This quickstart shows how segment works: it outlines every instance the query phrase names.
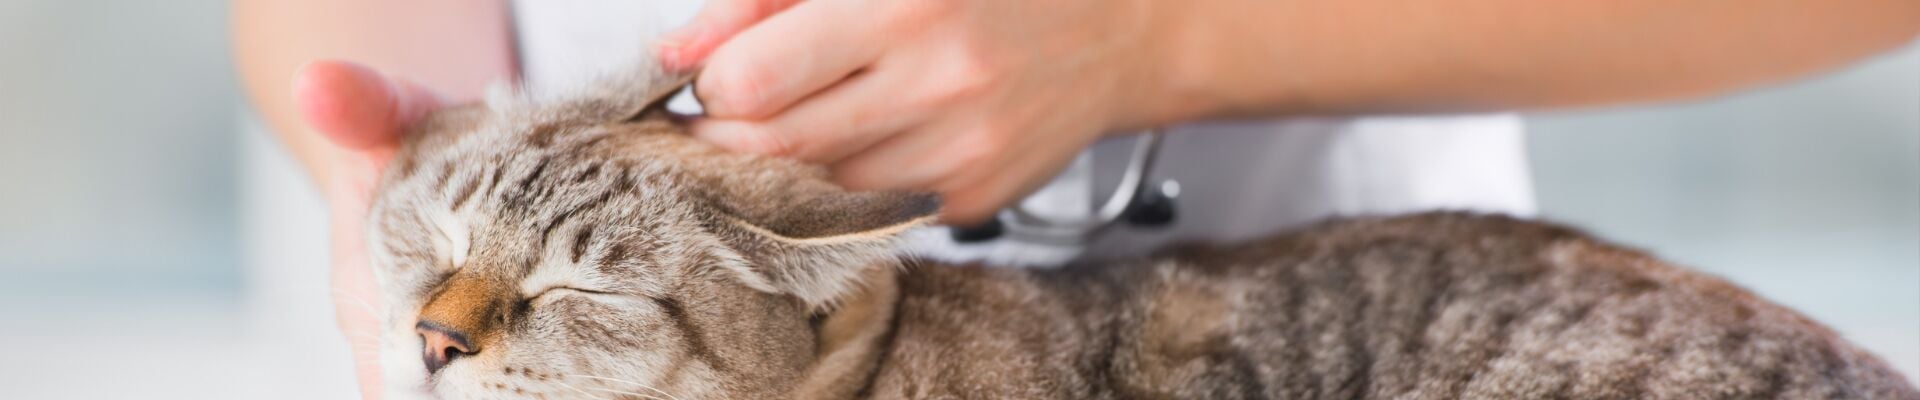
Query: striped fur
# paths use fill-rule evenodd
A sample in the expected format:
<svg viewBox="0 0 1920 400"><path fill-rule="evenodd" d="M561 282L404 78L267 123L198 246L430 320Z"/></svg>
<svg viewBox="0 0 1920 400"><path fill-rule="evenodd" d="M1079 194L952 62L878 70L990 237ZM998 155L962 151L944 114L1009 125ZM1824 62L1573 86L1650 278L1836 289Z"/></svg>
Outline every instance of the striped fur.
<svg viewBox="0 0 1920 400"><path fill-rule="evenodd" d="M685 80L643 73L642 79L617 80L605 91L550 106L508 99L438 113L411 136L379 190L369 237L386 311L381 353L390 398L507 399L1035 398L1098 399L1791 398L1920 398L1906 380L1812 321L1725 283L1557 227L1501 217L1449 214L1348 220L1234 246L1186 249L1143 260L1042 271L913 264L893 251L899 232L923 224L937 206L927 196L897 193L848 193L828 184L819 168L725 153L683 136L686 127L651 106ZM419 324L458 333L473 350L432 375L422 366Z"/></svg>

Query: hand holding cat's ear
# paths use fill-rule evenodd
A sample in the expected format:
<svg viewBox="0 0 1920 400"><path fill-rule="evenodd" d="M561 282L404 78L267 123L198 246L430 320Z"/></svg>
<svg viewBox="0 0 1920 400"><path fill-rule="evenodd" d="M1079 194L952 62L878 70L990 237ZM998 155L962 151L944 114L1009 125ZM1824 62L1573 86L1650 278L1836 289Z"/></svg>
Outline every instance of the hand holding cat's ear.
<svg viewBox="0 0 1920 400"><path fill-rule="evenodd" d="M1125 2L1125 7L1106 0L1021 1L1017 0L933 1L852 0L787 2L780 0L711 0L700 18L664 42L679 45L659 51L672 68L702 68L696 91L707 115L691 128L695 137L734 151L784 157L831 167L834 181L853 190L909 190L941 193L946 206L940 216L950 223L976 223L1044 183L1105 132L1136 129L1173 121L1188 105L1168 100L1175 91L1163 84L1165 72L1186 65L1171 56L1181 23L1162 7L1180 7L1178 2Z"/></svg>

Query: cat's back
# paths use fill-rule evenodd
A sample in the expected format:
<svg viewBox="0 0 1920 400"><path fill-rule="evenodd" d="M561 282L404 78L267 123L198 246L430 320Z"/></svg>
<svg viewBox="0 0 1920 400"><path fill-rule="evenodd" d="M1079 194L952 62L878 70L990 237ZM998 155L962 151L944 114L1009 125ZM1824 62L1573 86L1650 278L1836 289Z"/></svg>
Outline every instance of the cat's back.
<svg viewBox="0 0 1920 400"><path fill-rule="evenodd" d="M1181 250L1136 263L1063 271L1041 280L1079 310L1106 309L1079 317L1088 326L1111 332L1107 359L1088 362L1106 382L1100 390L1118 398L1564 398L1599 399L1829 398L1920 399L1902 376L1813 321L1716 278L1680 269L1643 254L1604 243L1571 229L1505 217L1454 213L1435 213L1403 217L1348 219L1241 245Z"/></svg>

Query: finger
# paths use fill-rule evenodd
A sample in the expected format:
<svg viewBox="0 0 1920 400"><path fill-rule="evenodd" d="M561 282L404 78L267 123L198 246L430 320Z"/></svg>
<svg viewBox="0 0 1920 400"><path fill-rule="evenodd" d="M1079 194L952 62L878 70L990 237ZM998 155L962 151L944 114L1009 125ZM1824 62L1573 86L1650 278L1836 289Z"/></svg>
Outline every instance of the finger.
<svg viewBox="0 0 1920 400"><path fill-rule="evenodd" d="M927 119L932 109L930 105L896 100L898 91L913 79L912 74L891 71L856 76L765 121L708 118L695 123L693 130L694 136L736 151L786 157L817 164L830 164L862 151Z"/></svg>
<svg viewBox="0 0 1920 400"><path fill-rule="evenodd" d="M893 136L868 149L831 166L835 183L851 190L928 190L935 183L968 168L990 168L982 164L998 156L998 147L980 137L957 135L956 130L946 126L924 126L914 131Z"/></svg>
<svg viewBox="0 0 1920 400"><path fill-rule="evenodd" d="M1039 125L1011 124L1015 126L1033 126L1014 132L998 132L1004 135L1044 133L1037 136L1023 136L1029 140L1016 145L1004 145L1005 151L995 152L994 156L984 161L975 162L944 176L942 180L926 185L926 189L941 193L943 197L942 221L952 224L970 224L982 221L1048 183L1097 137L1098 129L1081 124L1077 118L1039 120Z"/></svg>
<svg viewBox="0 0 1920 400"><path fill-rule="evenodd" d="M1037 190L1045 184L1071 161L1075 151L1057 155L1029 148L1004 156L995 162L949 175L947 179L931 185L934 190L942 194L942 208L940 216L942 223L961 226L977 224L986 220L997 212Z"/></svg>
<svg viewBox="0 0 1920 400"><path fill-rule="evenodd" d="M316 61L305 66L296 74L293 92L296 104L308 124L341 147L362 151L395 146L405 129L431 111L441 107L442 100L430 90L412 83L388 78L369 68L351 63L335 61Z"/></svg>
<svg viewBox="0 0 1920 400"><path fill-rule="evenodd" d="M664 34L657 42L655 51L666 69L677 71L690 69L702 63L714 49L741 31L795 4L800 0L713 0L704 5L699 13L686 25Z"/></svg>
<svg viewBox="0 0 1920 400"><path fill-rule="evenodd" d="M744 31L715 50L706 65L696 89L708 115L721 118L761 119L778 112L797 101L834 84L875 61L883 51L887 35L878 32L862 3L850 1L819 0L799 4Z"/></svg>
<svg viewBox="0 0 1920 400"><path fill-rule="evenodd" d="M365 219L371 198L371 190L376 177L376 165L356 154L338 154L332 165L337 178L329 182L328 199L331 232L330 255L332 298L335 308L336 323L347 339L352 352L358 381L364 399L377 399L382 385L378 349L379 321L376 314L382 305L376 289L363 238Z"/></svg>

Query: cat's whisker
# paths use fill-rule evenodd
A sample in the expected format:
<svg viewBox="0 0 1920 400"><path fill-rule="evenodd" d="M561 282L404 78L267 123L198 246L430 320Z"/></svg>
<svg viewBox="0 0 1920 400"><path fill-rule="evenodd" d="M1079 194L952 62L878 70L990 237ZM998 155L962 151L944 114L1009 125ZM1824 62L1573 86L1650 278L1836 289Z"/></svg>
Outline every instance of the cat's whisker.
<svg viewBox="0 0 1920 400"><path fill-rule="evenodd" d="M556 384L565 389L570 390L588 397L589 398L598 400L599 399L603 399L603 397L594 394L583 390L563 382L555 382Z"/></svg>
<svg viewBox="0 0 1920 400"><path fill-rule="evenodd" d="M381 312L363 297L351 292L343 290L339 288L334 288L330 291L332 295L350 301L350 303L366 311L371 315L378 316L382 316Z"/></svg>
<svg viewBox="0 0 1920 400"><path fill-rule="evenodd" d="M568 374L566 376L602 380L632 385L659 393L667 397L667 400L681 400L670 393L660 389L636 382L607 377L578 374Z"/></svg>
<svg viewBox="0 0 1920 400"><path fill-rule="evenodd" d="M602 391L632 396L637 396L649 400L671 400L669 399L665 399L655 396L633 392L629 392L611 389L597 388L587 388L590 390Z"/></svg>

